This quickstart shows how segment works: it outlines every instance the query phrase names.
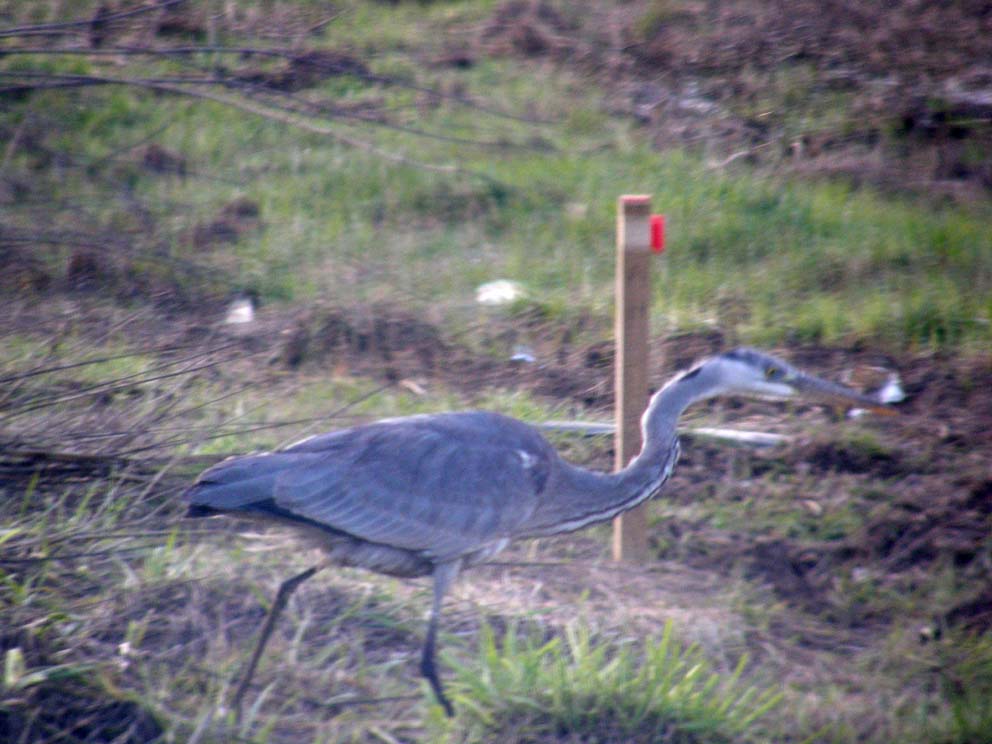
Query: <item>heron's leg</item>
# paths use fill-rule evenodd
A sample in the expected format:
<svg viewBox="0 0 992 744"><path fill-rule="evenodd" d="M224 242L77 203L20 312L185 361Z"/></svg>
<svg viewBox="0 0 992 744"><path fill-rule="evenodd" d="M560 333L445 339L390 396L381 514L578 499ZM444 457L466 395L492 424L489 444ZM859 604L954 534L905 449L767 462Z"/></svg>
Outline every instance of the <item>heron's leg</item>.
<svg viewBox="0 0 992 744"><path fill-rule="evenodd" d="M235 712L236 719L240 719L242 698L246 692L267 642L275 626L276 621L291 595L301 584L328 564L320 563L283 582L280 586L268 613L259 638L250 661L245 671L232 700L232 706Z"/></svg>
<svg viewBox="0 0 992 744"><path fill-rule="evenodd" d="M461 568L461 560L456 560L436 565L433 574L434 582L432 607L421 662L421 674L428 680L437 699L444 709L448 717L454 717L454 709L444 693L443 688L437 673L435 657L436 638L443 600L446 593Z"/></svg>

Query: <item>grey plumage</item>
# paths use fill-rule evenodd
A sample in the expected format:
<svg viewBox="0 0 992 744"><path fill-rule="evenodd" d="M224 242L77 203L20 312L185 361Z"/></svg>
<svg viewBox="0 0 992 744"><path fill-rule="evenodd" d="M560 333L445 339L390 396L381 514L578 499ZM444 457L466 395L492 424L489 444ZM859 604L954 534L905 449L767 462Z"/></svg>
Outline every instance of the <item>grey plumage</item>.
<svg viewBox="0 0 992 744"><path fill-rule="evenodd" d="M226 514L283 523L300 529L326 552L329 563L361 567L399 577L433 576L435 596L420 668L449 716L453 713L434 667L434 648L442 601L447 590L461 569L488 559L514 539L558 534L607 520L657 494L671 473L680 451L675 427L680 413L694 401L728 392L783 397L801 393L877 409L878 403L851 390L802 373L778 359L752 350L741 349L712 358L674 379L653 396L642 420L644 448L625 470L615 473L592 472L564 461L537 430L515 419L491 412L455 412L387 420L312 437L282 451L228 459L205 472L188 492L190 517ZM234 701L237 710L275 620L290 593L317 569L311 569L283 584Z"/></svg>

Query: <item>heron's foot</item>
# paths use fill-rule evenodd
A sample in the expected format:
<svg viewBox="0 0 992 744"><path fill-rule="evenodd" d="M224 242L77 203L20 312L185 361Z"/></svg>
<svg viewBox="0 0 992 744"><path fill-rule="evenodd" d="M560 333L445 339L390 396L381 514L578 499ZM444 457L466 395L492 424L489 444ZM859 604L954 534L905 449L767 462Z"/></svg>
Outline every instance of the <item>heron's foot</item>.
<svg viewBox="0 0 992 744"><path fill-rule="evenodd" d="M447 717L454 718L454 709L444 692L443 687L437 673L433 653L425 653L422 658L421 667L421 674L428 680L437 700L444 710Z"/></svg>

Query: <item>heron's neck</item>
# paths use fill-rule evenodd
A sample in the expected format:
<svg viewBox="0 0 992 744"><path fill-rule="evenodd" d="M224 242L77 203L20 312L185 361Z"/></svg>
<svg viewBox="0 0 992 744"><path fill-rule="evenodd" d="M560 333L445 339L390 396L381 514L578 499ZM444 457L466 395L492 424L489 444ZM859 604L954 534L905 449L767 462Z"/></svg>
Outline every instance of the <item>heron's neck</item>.
<svg viewBox="0 0 992 744"><path fill-rule="evenodd" d="M723 388L716 371L703 366L673 380L653 396L642 419L642 451L622 470L612 473L595 472L561 461L556 470L553 483L549 483L546 496L538 506L530 523L522 532L534 536L560 533L582 528L590 524L607 520L657 494L671 473L678 455L676 427L680 415L693 402L717 394Z"/></svg>
<svg viewBox="0 0 992 744"><path fill-rule="evenodd" d="M666 457L676 436L677 424L684 410L692 403L715 395L723 389L722 384L713 370L704 365L670 381L652 397L646 410L641 419L642 450L627 468L648 467Z"/></svg>

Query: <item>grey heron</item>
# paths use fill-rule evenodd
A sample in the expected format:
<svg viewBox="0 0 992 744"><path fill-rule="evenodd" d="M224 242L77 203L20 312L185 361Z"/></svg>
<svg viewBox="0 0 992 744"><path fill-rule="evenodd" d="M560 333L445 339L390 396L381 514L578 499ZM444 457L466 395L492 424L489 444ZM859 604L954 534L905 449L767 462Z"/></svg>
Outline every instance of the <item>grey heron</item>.
<svg viewBox="0 0 992 744"><path fill-rule="evenodd" d="M877 399L802 372L778 358L750 349L737 349L705 360L671 380L652 396L641 421L644 446L626 468L614 473L593 472L565 461L533 426L496 413L479 411L442 413L389 419L314 436L281 451L230 458L204 472L188 492L189 516L231 515L281 523L305 532L327 553L324 561L285 581L280 587L232 702L237 712L278 615L294 589L329 564L359 567L398 577L433 577L433 599L419 668L448 716L454 714L436 670L435 649L443 598L461 569L491 558L513 540L560 534L606 521L658 494L674 468L680 450L675 426L682 412L695 401L728 394L786 398L798 396L889 412Z"/></svg>

